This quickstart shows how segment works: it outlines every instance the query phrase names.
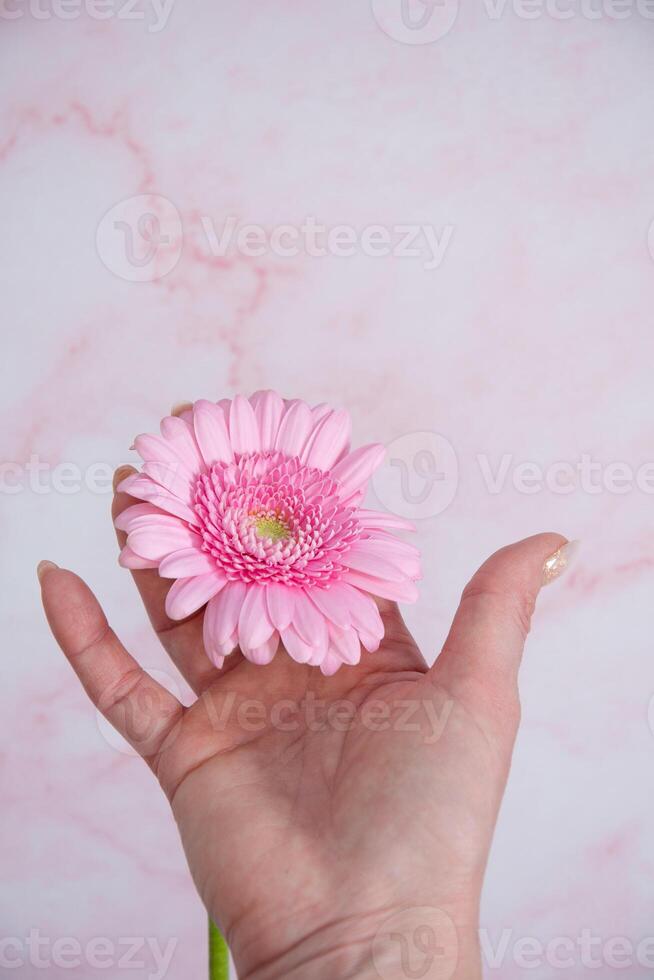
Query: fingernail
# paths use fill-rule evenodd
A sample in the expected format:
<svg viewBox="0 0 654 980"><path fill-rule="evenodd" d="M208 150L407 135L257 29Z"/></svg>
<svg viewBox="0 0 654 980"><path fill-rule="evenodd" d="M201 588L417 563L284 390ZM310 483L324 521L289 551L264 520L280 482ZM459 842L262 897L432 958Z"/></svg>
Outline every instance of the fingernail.
<svg viewBox="0 0 654 980"><path fill-rule="evenodd" d="M129 465L122 465L114 472L113 479L113 488L115 492L120 482L132 474L136 472L135 468Z"/></svg>
<svg viewBox="0 0 654 980"><path fill-rule="evenodd" d="M47 560L43 560L38 563L37 568L37 575L39 582L42 582L43 578L45 574L49 569L58 568L56 564L51 561Z"/></svg>
<svg viewBox="0 0 654 980"><path fill-rule="evenodd" d="M542 585L549 584L559 577L566 571L577 556L580 544L579 540L573 540L568 542L555 551L545 562L543 566L542 579Z"/></svg>
<svg viewBox="0 0 654 980"><path fill-rule="evenodd" d="M171 415L175 416L179 416L186 411L193 409L193 404L187 401L177 402L179 403L174 404L171 410Z"/></svg>

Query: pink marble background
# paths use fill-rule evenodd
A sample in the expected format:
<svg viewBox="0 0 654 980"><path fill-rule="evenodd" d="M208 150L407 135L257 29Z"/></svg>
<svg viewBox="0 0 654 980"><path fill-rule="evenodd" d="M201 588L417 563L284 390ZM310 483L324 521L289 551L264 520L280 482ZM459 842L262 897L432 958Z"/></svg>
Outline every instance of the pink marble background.
<svg viewBox="0 0 654 980"><path fill-rule="evenodd" d="M540 530L555 530L584 541L576 570L542 595L522 674L524 720L488 874L482 915L491 945L509 944L495 978L654 976L654 957L619 968L594 945L599 964L520 966L515 947L519 938L627 937L634 946L654 933L654 780L652 602L654 579L654 480L611 487L610 463L622 463L633 473L654 459L652 374L654 270L647 237L654 214L652 88L654 77L654 22L634 6L623 20L602 12L593 20L572 3L573 17L522 17L510 3L497 18L481 3L464 3L449 31L429 44L408 44L392 36L400 5L286 0L275 4L176 0L163 26L145 2L129 20L116 0L106 21L88 13L66 20L45 0L38 8L6 2L0 16L3 91L0 127L1 266L7 373L2 389L3 680L1 937L18 939L24 964L7 972L15 977L121 976L124 970L52 963L53 940L139 937L176 942L167 980L204 976L205 916L188 877L175 826L150 774L105 733L48 633L39 606L34 566L44 556L80 571L98 592L118 633L147 666L174 676L147 627L126 573L118 569L107 492L63 492L51 470L36 489L21 470L33 455L50 466L124 463L134 434L153 427L172 402L273 386L287 394L350 406L357 439L392 441L418 494L425 481L414 469L416 433L440 433L455 450L459 474L446 474L453 501L418 521L425 568L421 603L407 614L429 656L436 656L466 577L497 546ZM327 225L427 224L452 235L439 268L425 269L422 257L212 255L202 221L221 227L228 215L269 228L313 217ZM125 261L125 232L104 214L139 194L155 216L177 215L151 268ZM576 463L586 455L606 484L522 493L511 476L519 463ZM400 486L401 465L384 474L383 503L413 507ZM484 481L480 455L494 470L509 456L507 482L494 494ZM45 970L28 961L30 929L48 939ZM141 949L133 978L156 976L152 958ZM130 221L135 205L120 205L117 220Z"/></svg>

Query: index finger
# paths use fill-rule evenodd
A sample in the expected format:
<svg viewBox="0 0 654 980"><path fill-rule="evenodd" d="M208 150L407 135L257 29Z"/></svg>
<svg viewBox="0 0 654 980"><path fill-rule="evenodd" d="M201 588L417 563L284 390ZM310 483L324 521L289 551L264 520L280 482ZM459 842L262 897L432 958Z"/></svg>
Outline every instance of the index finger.
<svg viewBox="0 0 654 980"><path fill-rule="evenodd" d="M174 734L184 715L184 708L174 696L147 674L125 648L109 625L100 604L87 585L76 575L49 562L41 562L38 569L44 609L53 635L73 668L92 702L112 725L148 763L156 775L159 756Z"/></svg>

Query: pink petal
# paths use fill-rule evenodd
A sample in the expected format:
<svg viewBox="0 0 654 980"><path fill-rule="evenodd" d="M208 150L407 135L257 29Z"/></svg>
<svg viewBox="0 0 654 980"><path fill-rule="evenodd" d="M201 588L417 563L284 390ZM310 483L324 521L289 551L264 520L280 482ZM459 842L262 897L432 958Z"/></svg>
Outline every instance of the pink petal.
<svg viewBox="0 0 654 980"><path fill-rule="evenodd" d="M217 645L217 649L220 656L224 657L228 656L236 650L238 646L238 636L235 631L228 639Z"/></svg>
<svg viewBox="0 0 654 980"><path fill-rule="evenodd" d="M367 528L391 528L399 530L416 531L415 525L410 522L391 513L383 512L360 508L358 511L357 516L361 524Z"/></svg>
<svg viewBox="0 0 654 980"><path fill-rule="evenodd" d="M413 581L393 582L381 579L349 569L346 574L344 580L355 587L373 595L399 602L415 602L418 597L418 589Z"/></svg>
<svg viewBox="0 0 654 980"><path fill-rule="evenodd" d="M320 649L316 648L313 653L308 663L311 666L320 666L328 652L329 651L325 648Z"/></svg>
<svg viewBox="0 0 654 980"><path fill-rule="evenodd" d="M420 558L420 550L412 543L400 538L392 531L379 528L365 530L367 531L358 540L368 542L373 546L379 544L381 550L388 549L389 554L394 554L412 558Z"/></svg>
<svg viewBox="0 0 654 980"><path fill-rule="evenodd" d="M326 471L332 468L348 449L351 432L351 421L349 413L344 410L330 412L318 423L308 441L302 455L302 461L308 465Z"/></svg>
<svg viewBox="0 0 654 980"><path fill-rule="evenodd" d="M354 629L340 629L331 625L329 626L330 646L329 654L338 656L339 659L350 665L355 665L359 663L361 654L361 649L358 635Z"/></svg>
<svg viewBox="0 0 654 980"><path fill-rule="evenodd" d="M250 400L255 412L255 416L258 426L262 451L268 451L274 449L280 422L284 411L284 402L276 392L268 390L255 393Z"/></svg>
<svg viewBox="0 0 654 980"><path fill-rule="evenodd" d="M371 475L382 464L385 454L385 447L380 444L372 444L357 449L350 453L333 468L331 472L332 477L338 481L341 487L340 494L343 499L359 491L363 491Z"/></svg>
<svg viewBox="0 0 654 980"><path fill-rule="evenodd" d="M228 583L218 595L210 602L205 615L210 617L210 623L207 628L211 630L215 643L222 644L229 640L236 632L241 608L246 592L246 584L241 581L233 581ZM237 646L237 635L233 646Z"/></svg>
<svg viewBox="0 0 654 980"><path fill-rule="evenodd" d="M145 559L135 553L126 545L121 551L119 557L119 566L133 570L145 569L158 567L158 562L156 561Z"/></svg>
<svg viewBox="0 0 654 980"><path fill-rule="evenodd" d="M166 613L170 619L177 620L185 619L199 609L215 596L227 583L226 577L217 571L212 572L201 576L178 579L173 584L166 597L165 606Z"/></svg>
<svg viewBox="0 0 654 980"><path fill-rule="evenodd" d="M385 556L380 555L377 551L370 547L366 547L367 542L359 541L342 555L340 561L347 567L380 578L395 582L401 581L405 578L414 577L409 573L405 573L402 568L400 560L391 561Z"/></svg>
<svg viewBox="0 0 654 980"><path fill-rule="evenodd" d="M128 533L134 524L144 523L144 519L149 519L163 515L162 511L150 504L146 503L142 503L129 506L117 516L114 522L114 526L118 529Z"/></svg>
<svg viewBox="0 0 654 980"><path fill-rule="evenodd" d="M332 676L339 670L343 663L336 653L330 650L327 653L320 664L321 673L325 676Z"/></svg>
<svg viewBox="0 0 654 980"><path fill-rule="evenodd" d="M266 600L267 610L269 618L277 630L285 630L292 621L294 606L294 590L280 583L274 583L266 586Z"/></svg>
<svg viewBox="0 0 654 980"><path fill-rule="evenodd" d="M346 628L350 626L352 621L348 605L349 587L339 582L335 582L325 589L317 586L311 589L306 593L322 614L339 627Z"/></svg>
<svg viewBox="0 0 654 980"><path fill-rule="evenodd" d="M144 474L135 474L129 476L119 484L117 488L118 492L125 492L139 499L145 500L154 506L191 524L197 524L198 520L196 514L188 505L153 481Z"/></svg>
<svg viewBox="0 0 654 980"><path fill-rule="evenodd" d="M234 652L238 647L238 637L236 631L234 634L221 644L218 648L224 651L224 656L227 656Z"/></svg>
<svg viewBox="0 0 654 980"><path fill-rule="evenodd" d="M190 479L184 476L181 465L178 460L175 464L152 462L146 462L142 471L155 482L188 505L192 503L195 479Z"/></svg>
<svg viewBox="0 0 654 980"><path fill-rule="evenodd" d="M402 541L391 535L384 535L384 532L378 532L373 538L359 538L355 547L375 555L378 559L388 562L405 577L415 581L422 577L420 552L415 546L407 542Z"/></svg>
<svg viewBox="0 0 654 980"><path fill-rule="evenodd" d="M293 615L293 627L302 639L313 647L322 650L327 649L328 637L327 624L323 615L311 601L303 590L297 589L295 596L295 605Z"/></svg>
<svg viewBox="0 0 654 980"><path fill-rule="evenodd" d="M243 652L247 657L248 651L258 648L267 641L275 629L267 614L265 598L265 587L260 585L248 585L246 595L241 607L238 625L239 644Z"/></svg>
<svg viewBox="0 0 654 980"><path fill-rule="evenodd" d="M180 526L194 533L194 529L189 529L187 524L171 514L168 514L150 505L145 504L136 506L150 507L151 512L138 515L130 515L129 520L125 522L127 533L129 534L138 529L148 528L152 530L158 527L167 528Z"/></svg>
<svg viewBox="0 0 654 980"><path fill-rule="evenodd" d="M183 462L194 475L204 471L206 467L196 440L192 426L181 418L173 416L168 416L163 419L160 425L163 436L175 450Z"/></svg>
<svg viewBox="0 0 654 980"><path fill-rule="evenodd" d="M203 644L207 655L212 662L219 668L223 665L225 656L229 655L237 644L237 638L235 633L226 641L221 642L217 640L214 618L214 613L215 605L217 601L223 593L219 593L219 595L210 600L204 613L203 628ZM230 644L233 638L233 645Z"/></svg>
<svg viewBox="0 0 654 980"><path fill-rule="evenodd" d="M237 395L231 403L229 419L229 429L231 442L234 452L242 454L257 452L260 448L260 437L254 411L249 401L243 395Z"/></svg>
<svg viewBox="0 0 654 980"><path fill-rule="evenodd" d="M279 644L279 634L275 631L265 643L258 647L253 649L243 651L245 657L253 663L260 665L266 665L272 661L277 651Z"/></svg>
<svg viewBox="0 0 654 980"><path fill-rule="evenodd" d="M143 558L159 561L173 552L186 548L195 547L199 549L201 542L200 536L194 533L182 523L173 519L164 523L164 519L159 518L156 523L145 524L137 527L129 533L127 543L132 550Z"/></svg>
<svg viewBox="0 0 654 980"><path fill-rule="evenodd" d="M320 403L312 408L312 420L314 427L327 415L331 413L332 409L327 403Z"/></svg>
<svg viewBox="0 0 654 980"><path fill-rule="evenodd" d="M373 635L359 629L358 633L361 643L367 651L372 653L379 649L381 639Z"/></svg>
<svg viewBox="0 0 654 980"><path fill-rule="evenodd" d="M342 581L341 585L345 593L344 598L350 611L352 624L359 632L364 631L381 639L384 634L384 625L377 605L371 595L366 594Z"/></svg>
<svg viewBox="0 0 654 980"><path fill-rule="evenodd" d="M143 434L136 437L134 444L136 450L145 462L176 464L184 468L185 475L192 476L192 471L183 461L174 444L160 436L148 434Z"/></svg>
<svg viewBox="0 0 654 980"><path fill-rule="evenodd" d="M159 566L159 573L162 578L184 578L204 575L217 570L216 561L206 552L194 547L179 550L170 554L163 559Z"/></svg>
<svg viewBox="0 0 654 980"><path fill-rule="evenodd" d="M306 643L297 633L292 626L290 626L281 632L281 639L289 655L298 663L308 663L314 653L314 647L310 644Z"/></svg>
<svg viewBox="0 0 654 980"><path fill-rule="evenodd" d="M292 403L285 412L279 427L275 447L279 451L289 456L300 456L312 429L311 411L306 403L298 400Z"/></svg>
<svg viewBox="0 0 654 980"><path fill-rule="evenodd" d="M224 462L228 463L233 461L233 452L224 413L216 404L206 400L199 400L195 402L193 414L194 429L197 442L204 460L209 466L216 462Z"/></svg>

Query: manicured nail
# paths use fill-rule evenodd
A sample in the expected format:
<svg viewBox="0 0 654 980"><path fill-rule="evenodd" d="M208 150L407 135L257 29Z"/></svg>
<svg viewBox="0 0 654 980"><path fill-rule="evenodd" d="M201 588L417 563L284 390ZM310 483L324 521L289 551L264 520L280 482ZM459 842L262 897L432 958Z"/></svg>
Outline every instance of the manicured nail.
<svg viewBox="0 0 654 980"><path fill-rule="evenodd" d="M129 465L122 465L114 472L113 479L113 488L115 492L120 483L130 475L136 472L135 468Z"/></svg>
<svg viewBox="0 0 654 980"><path fill-rule="evenodd" d="M171 415L175 416L179 416L185 412L193 408L193 404L187 401L175 403L171 410Z"/></svg>
<svg viewBox="0 0 654 980"><path fill-rule="evenodd" d="M579 549L580 543L577 539L568 542L555 551L544 563L542 577L542 585L546 585L558 578L568 569L570 565L575 559Z"/></svg>
<svg viewBox="0 0 654 980"><path fill-rule="evenodd" d="M38 563L37 568L37 575L39 582L42 582L43 578L45 574L49 569L58 568L57 564L47 560L43 560Z"/></svg>

